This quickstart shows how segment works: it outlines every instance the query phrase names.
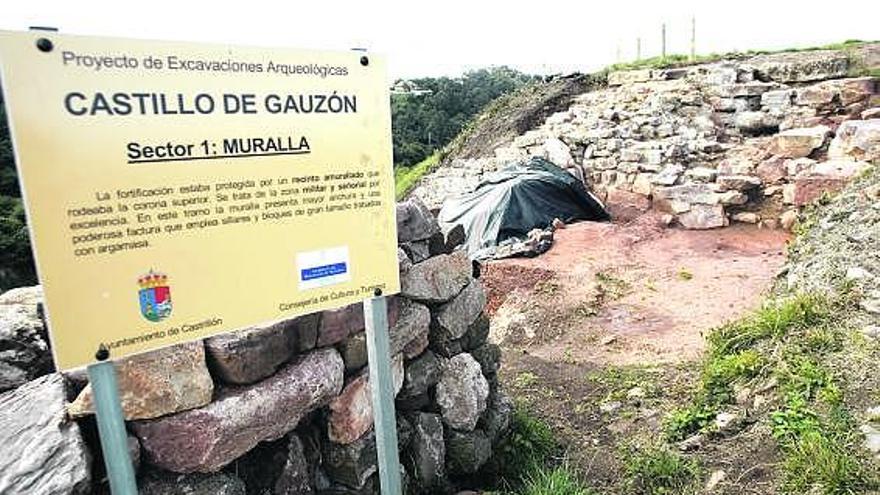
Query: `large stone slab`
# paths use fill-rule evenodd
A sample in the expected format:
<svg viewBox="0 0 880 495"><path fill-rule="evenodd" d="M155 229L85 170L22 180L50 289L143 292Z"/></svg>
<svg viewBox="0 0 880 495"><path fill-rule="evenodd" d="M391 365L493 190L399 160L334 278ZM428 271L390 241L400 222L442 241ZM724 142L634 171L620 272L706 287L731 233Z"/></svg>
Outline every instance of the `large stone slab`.
<svg viewBox="0 0 880 495"><path fill-rule="evenodd" d="M767 113L758 111L744 111L736 114L734 121L734 126L745 134L754 135L765 134L775 132L779 129L779 119Z"/></svg>
<svg viewBox="0 0 880 495"><path fill-rule="evenodd" d="M203 406L211 402L214 386L206 364L204 347L201 341L197 341L165 348L116 361L116 371L123 412L127 420L149 419ZM73 417L79 417L95 413L91 387L87 386L69 407L68 412Z"/></svg>
<svg viewBox="0 0 880 495"><path fill-rule="evenodd" d="M452 428L464 431L470 431L474 429L482 413L486 410L489 391L488 383L482 374L480 365L470 354L462 353L450 358L444 367L443 375L437 386L436 399L441 411L444 422Z"/></svg>
<svg viewBox="0 0 880 495"><path fill-rule="evenodd" d="M440 255L416 264L401 278L401 293L404 297L422 302L434 304L445 303L457 295L470 283L472 271L472 265L465 252L457 252L447 255Z"/></svg>
<svg viewBox="0 0 880 495"><path fill-rule="evenodd" d="M274 375L253 385L222 389L213 403L202 408L179 413L158 419L133 422L132 427L141 441L147 460L152 464L174 472L212 472L218 470L263 441L278 439L293 429L304 416L313 410L326 404L341 391L343 383L343 362L336 349L321 349L300 357L283 367Z"/></svg>
<svg viewBox="0 0 880 495"><path fill-rule="evenodd" d="M330 415L328 429L328 435L331 441L341 444L350 444L362 436L373 426L373 414L371 398L371 388L369 374L365 371L349 382L338 396L330 402ZM400 391L404 378L403 356L399 354L392 358L392 372L395 395Z"/></svg>
<svg viewBox="0 0 880 495"><path fill-rule="evenodd" d="M693 204L716 205L721 201L714 185L709 184L699 183L693 183L654 189L655 200L660 201L676 201L688 204Z"/></svg>
<svg viewBox="0 0 880 495"><path fill-rule="evenodd" d="M205 340L205 349L211 370L225 382L235 384L245 384L252 383L269 376L276 371L278 367L289 359L296 350L296 332L293 320L285 320L212 337Z"/></svg>
<svg viewBox="0 0 880 495"><path fill-rule="evenodd" d="M756 67L761 76L776 82L787 83L798 83L840 78L846 76L849 68L849 58L844 51L819 50L821 51L797 52L764 55L753 58L749 62Z"/></svg>
<svg viewBox="0 0 880 495"><path fill-rule="evenodd" d="M848 160L833 160L819 163L797 175L794 180L791 202L799 207L810 204L825 194L832 194L838 192L855 176L870 166L868 163Z"/></svg>
<svg viewBox="0 0 880 495"><path fill-rule="evenodd" d="M397 203L397 223L398 243L410 242L424 240L431 238L435 234L440 233L440 228L438 223L425 204L417 197L414 196L405 201Z"/></svg>
<svg viewBox="0 0 880 495"><path fill-rule="evenodd" d="M482 312L486 304L486 297L481 281L472 278L470 283L450 302L439 307L435 314L434 324L432 330L438 335L432 335L432 340L443 341L459 339L464 336L470 326Z"/></svg>
<svg viewBox="0 0 880 495"><path fill-rule="evenodd" d="M54 495L87 493L90 482L90 456L77 424L66 419L64 406L66 401L64 381L60 374L51 374L40 378L0 395L0 494Z"/></svg>
<svg viewBox="0 0 880 495"><path fill-rule="evenodd" d="M6 303L0 305L0 392L14 388L45 374L49 373L54 369L43 322L40 316L39 303L33 300L37 297L32 290L2 294Z"/></svg>
<svg viewBox="0 0 880 495"><path fill-rule="evenodd" d="M808 128L796 128L783 131L773 137L770 144L768 151L772 154L786 158L800 158L809 156L815 150L819 148L824 144L827 137L832 131L826 126L816 126Z"/></svg>
<svg viewBox="0 0 880 495"><path fill-rule="evenodd" d="M829 148L829 159L846 159L880 163L880 119L859 121L847 121L841 124Z"/></svg>
<svg viewBox="0 0 880 495"><path fill-rule="evenodd" d="M714 205L714 206L699 204L695 204L690 207L689 211L680 214L677 218L679 222L685 229L699 230L703 230L723 227L728 224L728 220L726 216L722 205Z"/></svg>

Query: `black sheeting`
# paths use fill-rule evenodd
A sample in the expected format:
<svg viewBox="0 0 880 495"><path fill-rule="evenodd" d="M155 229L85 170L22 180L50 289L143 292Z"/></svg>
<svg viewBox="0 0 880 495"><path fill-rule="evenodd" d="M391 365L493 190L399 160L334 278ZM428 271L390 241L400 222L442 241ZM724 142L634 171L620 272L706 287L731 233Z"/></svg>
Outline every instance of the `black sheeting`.
<svg viewBox="0 0 880 495"><path fill-rule="evenodd" d="M527 161L513 163L490 175L472 192L446 201L437 218L445 232L459 224L464 227L467 239L465 245L470 257L477 259L491 257L498 245L526 239L529 230L547 228L555 217L568 223L580 220L591 220L602 221L611 218L602 203L590 193L578 179L545 159L534 157Z"/></svg>

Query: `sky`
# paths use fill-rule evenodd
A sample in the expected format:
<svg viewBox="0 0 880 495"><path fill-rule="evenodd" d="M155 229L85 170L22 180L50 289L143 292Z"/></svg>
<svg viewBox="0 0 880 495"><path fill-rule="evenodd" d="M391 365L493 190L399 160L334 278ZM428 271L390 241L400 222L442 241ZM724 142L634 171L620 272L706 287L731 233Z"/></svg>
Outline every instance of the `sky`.
<svg viewBox="0 0 880 495"><path fill-rule="evenodd" d="M446 75L454 76L475 68L506 65L531 73L546 74L592 71L611 63L635 60L637 39L641 39L642 57L661 54L661 25L667 24L667 53L689 53L692 17L696 20L696 49L698 53L813 46L851 39L880 39L880 0L859 0L821 5L805 1L744 0L723 2L674 0L646 2L615 0L601 2L545 0L526 2L483 0L445 0L430 2L387 0L348 0L212 2L154 0L135 2L120 0L3 0L0 30L21 30L33 26L54 26L64 33L279 47L334 49L365 48L388 56L391 79Z"/></svg>

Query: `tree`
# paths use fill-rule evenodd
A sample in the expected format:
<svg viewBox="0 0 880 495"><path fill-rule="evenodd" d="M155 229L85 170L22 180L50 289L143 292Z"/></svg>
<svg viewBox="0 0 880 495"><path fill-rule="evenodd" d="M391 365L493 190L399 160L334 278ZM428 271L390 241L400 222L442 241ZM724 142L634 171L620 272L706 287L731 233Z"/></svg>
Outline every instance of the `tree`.
<svg viewBox="0 0 880 495"><path fill-rule="evenodd" d="M22 285L31 285L36 283L36 274L32 256L28 231L18 183L12 145L7 122L5 107L0 98L0 290Z"/></svg>
<svg viewBox="0 0 880 495"><path fill-rule="evenodd" d="M473 117L487 104L498 97L538 79L506 67L473 70L458 78L422 78L395 82L395 88L404 88L405 92L392 95L392 109L394 156L395 165L412 165L422 160L434 151L450 142Z"/></svg>

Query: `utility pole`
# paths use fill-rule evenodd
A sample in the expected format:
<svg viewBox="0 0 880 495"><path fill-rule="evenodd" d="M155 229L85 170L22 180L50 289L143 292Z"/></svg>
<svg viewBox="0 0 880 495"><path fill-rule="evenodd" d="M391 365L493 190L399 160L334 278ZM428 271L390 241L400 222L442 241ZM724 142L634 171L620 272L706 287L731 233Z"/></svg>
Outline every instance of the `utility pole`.
<svg viewBox="0 0 880 495"><path fill-rule="evenodd" d="M641 59L641 38L637 36L636 51L636 61L642 60Z"/></svg>
<svg viewBox="0 0 880 495"><path fill-rule="evenodd" d="M691 24L691 28L690 51L690 56L692 62L696 59L695 46L695 15L692 15Z"/></svg>
<svg viewBox="0 0 880 495"><path fill-rule="evenodd" d="M666 58L666 25L664 21L661 26L661 52L662 58Z"/></svg>

